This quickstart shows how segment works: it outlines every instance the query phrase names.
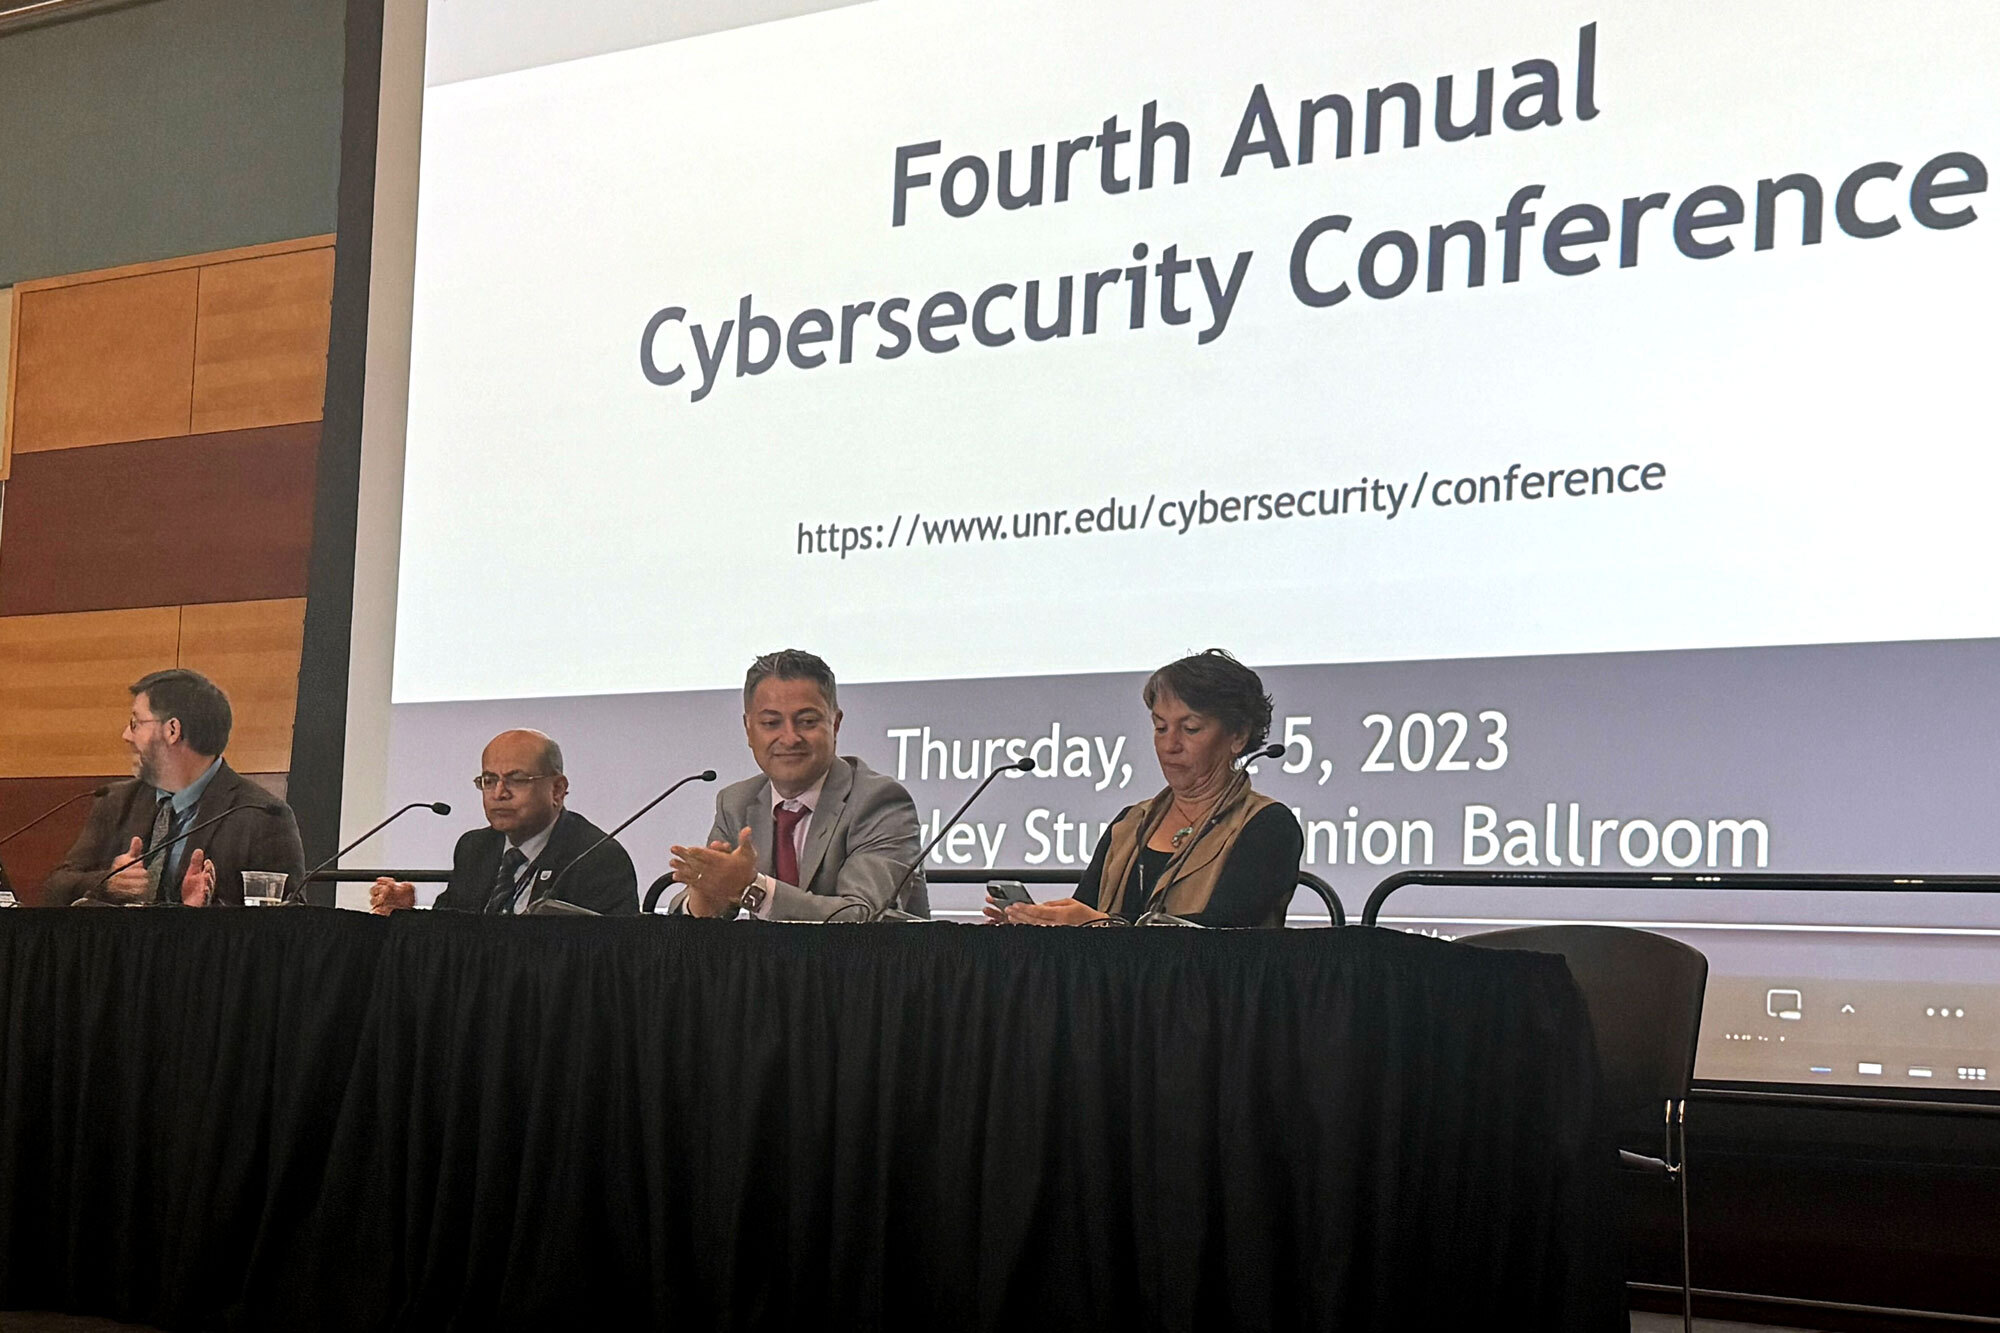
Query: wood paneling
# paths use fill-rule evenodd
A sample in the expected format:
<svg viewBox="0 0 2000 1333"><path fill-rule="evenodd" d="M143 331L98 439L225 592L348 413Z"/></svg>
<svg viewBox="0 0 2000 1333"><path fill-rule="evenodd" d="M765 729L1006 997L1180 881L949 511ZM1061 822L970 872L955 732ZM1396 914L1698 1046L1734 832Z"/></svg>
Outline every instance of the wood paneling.
<svg viewBox="0 0 2000 1333"><path fill-rule="evenodd" d="M331 247L206 266L200 272L191 430L201 433L320 420L323 411L334 264Z"/></svg>
<svg viewBox="0 0 2000 1333"><path fill-rule="evenodd" d="M229 696L235 720L227 758L240 773L288 771L303 632L305 600L293 599L186 606L182 607L179 664L207 675Z"/></svg>
<svg viewBox="0 0 2000 1333"><path fill-rule="evenodd" d="M21 455L7 493L4 531L0 531L0 616L304 596L306 588L319 424L311 424Z"/></svg>
<svg viewBox="0 0 2000 1333"><path fill-rule="evenodd" d="M80 832L92 804L87 798L0 848L0 858L24 906L41 905L41 886L49 871L59 864ZM117 773L57 778L0 779L0 837L5 835L72 795L89 791L95 786L129 777L129 770Z"/></svg>
<svg viewBox="0 0 2000 1333"><path fill-rule="evenodd" d="M121 732L133 679L177 662L211 674L231 696L237 720L229 757L241 771L283 774L289 767L331 302L333 237L316 237L31 281L0 293L0 353L0 451L0 479L13 467L0 550L0 779L85 779L127 767Z"/></svg>
<svg viewBox="0 0 2000 1333"><path fill-rule="evenodd" d="M129 685L148 672L173 664L177 660L181 621L179 606L146 609L0 618L0 767L0 778L86 776L127 770L129 756L120 738L130 707Z"/></svg>
<svg viewBox="0 0 2000 1333"><path fill-rule="evenodd" d="M23 292L52 290L110 280L184 270L251 259L334 247L335 234L327 233L287 240L185 255L63 275L22 280L15 288Z"/></svg>
<svg viewBox="0 0 2000 1333"><path fill-rule="evenodd" d="M198 270L186 269L42 290L23 284L18 297L13 405L15 454L188 434L192 399Z"/></svg>

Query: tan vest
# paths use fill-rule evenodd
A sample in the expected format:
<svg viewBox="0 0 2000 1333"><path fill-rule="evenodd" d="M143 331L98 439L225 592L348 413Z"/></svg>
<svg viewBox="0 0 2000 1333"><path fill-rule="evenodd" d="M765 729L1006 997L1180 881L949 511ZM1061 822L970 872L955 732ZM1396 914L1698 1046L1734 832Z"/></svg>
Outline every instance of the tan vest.
<svg viewBox="0 0 2000 1333"><path fill-rule="evenodd" d="M1157 909L1180 917L1206 909L1227 858L1248 821L1276 801L1252 790L1246 774L1238 772L1205 822L1172 856L1157 884L1146 885L1149 901L1145 910ZM1124 898L1135 861L1157 827L1170 815L1174 795L1169 787L1144 803L1135 804L1103 833L1109 843L1098 893L1098 908L1114 916L1122 915ZM1282 904L1275 918L1261 924L1282 925Z"/></svg>

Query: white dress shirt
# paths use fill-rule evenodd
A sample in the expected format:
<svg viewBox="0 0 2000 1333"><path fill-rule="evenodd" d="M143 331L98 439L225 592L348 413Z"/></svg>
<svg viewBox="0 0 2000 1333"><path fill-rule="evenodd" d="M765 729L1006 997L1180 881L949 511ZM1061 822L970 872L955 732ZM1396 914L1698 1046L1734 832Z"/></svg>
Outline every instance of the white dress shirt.
<svg viewBox="0 0 2000 1333"><path fill-rule="evenodd" d="M529 904L536 876L536 865L551 839L555 823L552 819L550 824L538 833L518 843L508 839L509 845L516 847L526 859L517 879L513 909L516 914L522 913ZM557 814L558 821L561 816L560 810Z"/></svg>

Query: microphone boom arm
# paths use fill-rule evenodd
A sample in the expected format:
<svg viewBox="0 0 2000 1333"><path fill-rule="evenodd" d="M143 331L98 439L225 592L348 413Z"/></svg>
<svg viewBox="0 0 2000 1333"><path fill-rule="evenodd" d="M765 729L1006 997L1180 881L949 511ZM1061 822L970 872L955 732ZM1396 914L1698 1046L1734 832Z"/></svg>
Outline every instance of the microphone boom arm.
<svg viewBox="0 0 2000 1333"><path fill-rule="evenodd" d="M92 789L74 794L57 805L37 816L25 824L0 837L0 846L27 832L66 809L87 797L103 798L110 790L110 784L105 784Z"/></svg>
<svg viewBox="0 0 2000 1333"><path fill-rule="evenodd" d="M905 871L886 903L871 913L866 920L873 922L895 907L909 883L933 850L956 825L970 807L996 779L1008 772L1030 772L1036 767L1036 761L1031 758L1024 759L992 769L981 783L941 827L930 841L921 848L918 856Z"/></svg>
<svg viewBox="0 0 2000 1333"><path fill-rule="evenodd" d="M284 812L285 807L274 801L253 801L233 806L208 820L203 821L143 852L139 859L128 864L142 866L173 847L238 812L252 810L275 816ZM114 864L92 885L92 892L100 890L120 871L129 867L118 866L114 855Z"/></svg>
<svg viewBox="0 0 2000 1333"><path fill-rule="evenodd" d="M314 876L337 862L350 851L410 811L419 808L426 808L442 816L448 816L452 809L446 802L412 802L401 808L306 872L295 888L288 886L281 903L287 905L306 902L307 886Z"/></svg>
<svg viewBox="0 0 2000 1333"><path fill-rule="evenodd" d="M717 777L716 770L709 769L690 775L677 781L599 839L555 873L538 896L538 900L548 898L571 870L589 856L685 785L695 781L714 782Z"/></svg>

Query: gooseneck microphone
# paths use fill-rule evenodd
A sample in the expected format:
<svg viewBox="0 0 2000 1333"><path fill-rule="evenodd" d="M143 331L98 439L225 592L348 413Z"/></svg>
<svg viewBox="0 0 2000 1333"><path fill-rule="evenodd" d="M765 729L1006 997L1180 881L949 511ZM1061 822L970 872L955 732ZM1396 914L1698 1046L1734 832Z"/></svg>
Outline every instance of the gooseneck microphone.
<svg viewBox="0 0 2000 1333"><path fill-rule="evenodd" d="M0 846L23 834L87 797L102 798L110 792L112 784L105 784L92 789L75 794L34 818L27 823L0 837Z"/></svg>
<svg viewBox="0 0 2000 1333"><path fill-rule="evenodd" d="M1163 907L1153 906L1153 898L1159 896L1157 887L1150 893L1146 892L1142 866L1141 871L1141 901L1147 903L1147 908L1133 923L1139 926L1201 928L1197 923L1166 912ZM1233 780L1248 783L1247 768L1255 761L1268 758L1275 759L1285 754L1288 747L1280 743L1270 743L1255 750L1247 752L1236 761L1239 777ZM1209 815L1197 837L1197 841L1215 826L1221 812L1221 800Z"/></svg>
<svg viewBox="0 0 2000 1333"><path fill-rule="evenodd" d="M566 875L585 859L682 787L694 781L713 782L717 780L717 772L711 768L698 773L690 775L675 782L610 831L605 833L576 857L554 874L540 894L534 895L536 902L550 897Z"/></svg>
<svg viewBox="0 0 2000 1333"><path fill-rule="evenodd" d="M350 851L413 809L427 809L440 816L449 816L452 808L447 802L413 802L401 808L312 868L300 879L296 886L288 886L281 900L282 905L304 904L307 886L314 876L335 863Z"/></svg>
<svg viewBox="0 0 2000 1333"><path fill-rule="evenodd" d="M966 800L940 827L929 843L923 846L918 856L905 871L884 905L870 913L866 920L873 922L896 910L904 891L930 853L959 822L965 813L997 778L1009 772L1032 772L1037 766L1037 761L1029 756L994 768ZM826 919L829 923L837 919L844 908Z"/></svg>
<svg viewBox="0 0 2000 1333"><path fill-rule="evenodd" d="M138 860L129 864L143 865L198 833L241 811L252 810L275 816L283 815L287 807L274 801L266 802L249 802L235 806L172 837L145 851ZM93 887L93 891L102 889L115 874L128 867L116 866L114 856L114 867L101 876Z"/></svg>

